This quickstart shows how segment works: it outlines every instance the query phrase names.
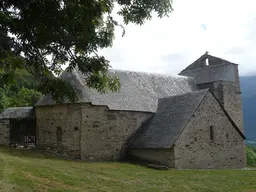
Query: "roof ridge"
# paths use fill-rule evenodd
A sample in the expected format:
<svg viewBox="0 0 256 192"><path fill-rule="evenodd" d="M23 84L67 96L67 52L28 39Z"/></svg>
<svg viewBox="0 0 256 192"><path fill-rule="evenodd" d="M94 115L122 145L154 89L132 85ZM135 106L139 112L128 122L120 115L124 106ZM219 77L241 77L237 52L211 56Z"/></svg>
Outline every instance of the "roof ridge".
<svg viewBox="0 0 256 192"><path fill-rule="evenodd" d="M173 77L185 79L192 78L190 77L181 76L177 74L173 75L175 74L170 74L158 73L154 72L140 71L127 70L123 69L118 69L110 68L109 71L114 72L124 72L131 73L142 74L152 76L168 77Z"/></svg>
<svg viewBox="0 0 256 192"><path fill-rule="evenodd" d="M184 76L177 74L168 74L152 72L142 71L138 71L125 69L109 68L108 71L111 72L121 72L132 73L146 75L152 76L165 77L170 77L184 79L193 79L193 77ZM67 73L69 73L76 72L81 73L79 69L75 68L73 70L69 71L67 70L69 69L66 69L60 74L58 78L59 78L63 75Z"/></svg>
<svg viewBox="0 0 256 192"><path fill-rule="evenodd" d="M185 93L183 93L175 95L165 97L157 99L159 100L160 99L164 99L178 97L187 95L195 93L203 92L207 93L210 89L209 88L205 88L205 89L196 90Z"/></svg>
<svg viewBox="0 0 256 192"><path fill-rule="evenodd" d="M24 109L33 108L33 106L26 106L22 107L9 107L4 110L11 109Z"/></svg>

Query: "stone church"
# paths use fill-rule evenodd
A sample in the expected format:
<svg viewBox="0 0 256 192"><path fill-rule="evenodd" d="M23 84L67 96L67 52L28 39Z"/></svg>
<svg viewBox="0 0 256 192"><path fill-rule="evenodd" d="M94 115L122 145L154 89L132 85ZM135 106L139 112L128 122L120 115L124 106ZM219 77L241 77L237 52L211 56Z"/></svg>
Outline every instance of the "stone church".
<svg viewBox="0 0 256 192"><path fill-rule="evenodd" d="M48 96L43 96L34 107L37 124L37 146L55 151L69 157L92 161L117 161L123 158L129 157L133 159L139 159L147 162L164 165L174 168L241 168L246 166L242 105L238 69L238 65L206 53L175 76L116 70L110 70L109 72L119 77L121 85L121 91L102 94L88 88L85 83L83 74L75 70L71 73L65 72L60 76L82 91L82 95L78 102L74 104L67 102L63 104L57 104Z"/></svg>

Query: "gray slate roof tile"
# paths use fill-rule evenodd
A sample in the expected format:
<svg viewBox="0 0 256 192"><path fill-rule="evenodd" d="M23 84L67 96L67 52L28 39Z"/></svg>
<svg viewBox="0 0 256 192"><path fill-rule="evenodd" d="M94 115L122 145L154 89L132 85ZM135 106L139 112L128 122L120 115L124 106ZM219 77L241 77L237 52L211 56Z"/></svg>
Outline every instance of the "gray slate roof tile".
<svg viewBox="0 0 256 192"><path fill-rule="evenodd" d="M174 143L189 120L194 113L209 90L205 88L204 90L196 91L180 95L163 98L159 100L159 106L157 112L153 116L143 123L136 133L134 138L131 142L129 146L131 148L170 148Z"/></svg>
<svg viewBox="0 0 256 192"><path fill-rule="evenodd" d="M83 74L77 70L75 70L71 73L66 72L60 77L68 81L82 91L82 96L79 100L78 103L90 102L94 105L105 105L114 110L126 110L135 111L156 112L158 99L163 97L172 96L185 93L192 91L197 90L195 83L193 78L184 77L178 76L170 76L157 74L153 74L141 72L133 72L129 71L115 70L111 69L109 73L115 75L120 78L121 88L120 92L109 92L105 94L102 94L93 89L89 89L86 85L85 78ZM49 96L44 96L37 102L36 106L49 105L56 104Z"/></svg>
<svg viewBox="0 0 256 192"><path fill-rule="evenodd" d="M21 118L31 117L35 116L34 112L33 107L12 107L8 108L0 114L0 119L4 119Z"/></svg>

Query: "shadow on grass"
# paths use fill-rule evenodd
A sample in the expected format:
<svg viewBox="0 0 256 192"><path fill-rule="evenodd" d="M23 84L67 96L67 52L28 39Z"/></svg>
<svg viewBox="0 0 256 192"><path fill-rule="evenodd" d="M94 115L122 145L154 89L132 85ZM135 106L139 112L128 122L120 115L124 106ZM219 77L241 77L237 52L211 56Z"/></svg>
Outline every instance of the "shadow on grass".
<svg viewBox="0 0 256 192"><path fill-rule="evenodd" d="M27 158L40 159L53 159L58 160L71 161L71 159L67 159L60 157L54 155L43 151L36 148L32 149L22 148L14 148L6 146L4 146L0 145L0 153L2 153L8 156L13 156L23 158L23 157Z"/></svg>
<svg viewBox="0 0 256 192"><path fill-rule="evenodd" d="M12 156L22 158L41 159L49 159L61 161L74 162L87 162L94 163L96 162L82 160L78 159L74 159L60 156L58 156L49 152L44 151L36 148L32 149L20 148L14 148L6 146L0 145L0 153L4 154L7 156ZM129 160L125 159L127 160L118 161L118 163L131 164L146 167L145 163L134 161ZM105 161L106 163L109 161Z"/></svg>
<svg viewBox="0 0 256 192"><path fill-rule="evenodd" d="M20 148L14 148L6 146L0 145L0 153L4 154L7 156L12 156L22 158L41 159L48 159L61 161L72 162L85 162L96 163L98 162L94 162L77 159L73 159L55 155L55 154L50 153L36 148L32 149ZM118 161L118 163L129 164L141 167L148 168L148 164L151 162L147 162L147 161L135 158L128 158L120 161ZM248 165L247 168L249 170L256 170L256 165ZM200 169L203 170L209 170L207 169ZM173 170L173 168L169 168L172 170ZM223 169L226 170L230 170L228 169ZM109 161L105 161L106 163ZM213 170L215 169L210 169Z"/></svg>

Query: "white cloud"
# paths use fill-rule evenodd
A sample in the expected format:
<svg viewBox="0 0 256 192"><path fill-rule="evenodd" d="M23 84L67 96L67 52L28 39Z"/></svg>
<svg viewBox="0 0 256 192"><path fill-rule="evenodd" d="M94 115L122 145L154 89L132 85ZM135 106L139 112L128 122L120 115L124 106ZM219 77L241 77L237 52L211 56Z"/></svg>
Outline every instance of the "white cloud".
<svg viewBox="0 0 256 192"><path fill-rule="evenodd" d="M161 19L155 17L142 26L130 25L126 26L126 35L122 38L122 33L121 29L116 29L116 37L113 47L102 51L105 56L110 60L113 68L131 70L173 74L177 74L185 67L202 55L207 50L211 54L238 63L241 75L256 72L256 54L254 54L256 45L256 2L253 0L243 0L245 1L231 0L174 0L174 10L170 17Z"/></svg>

